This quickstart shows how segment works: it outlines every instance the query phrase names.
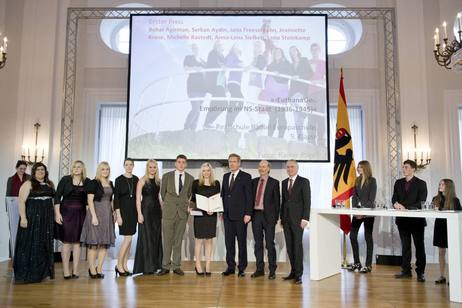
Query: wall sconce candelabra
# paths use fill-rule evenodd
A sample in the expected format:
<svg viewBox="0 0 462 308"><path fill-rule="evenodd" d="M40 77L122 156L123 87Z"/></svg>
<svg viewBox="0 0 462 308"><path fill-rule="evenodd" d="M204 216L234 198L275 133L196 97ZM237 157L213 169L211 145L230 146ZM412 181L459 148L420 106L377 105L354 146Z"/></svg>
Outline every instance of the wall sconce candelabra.
<svg viewBox="0 0 462 308"><path fill-rule="evenodd" d="M434 40L434 48L433 52L436 60L439 65L449 69L455 68L456 70L461 71L462 69L462 30L461 21L462 17L460 13L457 14L458 35L458 39L456 36L453 41L449 41L447 31L447 24L445 20L442 25L443 33L443 42L441 45L440 38L440 31L438 27L435 29Z"/></svg>
<svg viewBox="0 0 462 308"><path fill-rule="evenodd" d="M27 162L28 165L32 165L39 162L43 162L43 161L45 157L45 150L43 146L42 151L41 159L39 161L38 151L39 153L38 141L38 137L39 129L41 125L38 122L34 124L35 134L35 145L34 152L33 157L32 155L33 160L31 160L30 149L29 147L23 146L22 150L21 159Z"/></svg>
<svg viewBox="0 0 462 308"><path fill-rule="evenodd" d="M4 67L6 65L7 55L7 46L8 40L6 36L3 39L3 43L0 47L0 69ZM1 32L0 34L0 39L1 37Z"/></svg>
<svg viewBox="0 0 462 308"><path fill-rule="evenodd" d="M414 149L410 152L409 150L407 153L407 159L413 159L411 158L413 157L409 158L413 151L414 156L413 158L417 165L418 170L419 169L423 169L431 163L431 151L430 149L426 150L418 149L417 146L417 142L416 144L418 126L414 124L411 128L413 130L414 144ZM420 155L420 160L419 157L419 153Z"/></svg>

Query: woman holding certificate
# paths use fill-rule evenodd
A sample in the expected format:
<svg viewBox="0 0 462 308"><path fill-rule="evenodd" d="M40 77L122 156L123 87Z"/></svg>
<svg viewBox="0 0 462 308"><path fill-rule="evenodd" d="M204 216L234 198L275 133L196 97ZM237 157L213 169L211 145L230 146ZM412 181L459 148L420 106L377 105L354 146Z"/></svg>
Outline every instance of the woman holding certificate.
<svg viewBox="0 0 462 308"><path fill-rule="evenodd" d="M195 265L196 274L200 276L211 276L210 267L210 262L212 254L212 248L213 240L216 236L217 212L209 212L198 209L198 211L202 212L202 216L194 216L195 251L196 267ZM218 194L220 194L220 182L214 179L213 168L209 163L203 163L201 167L199 178L192 183L192 202L196 203L196 196L199 195L208 198ZM206 262L205 273L202 269L201 264L201 249L205 242Z"/></svg>

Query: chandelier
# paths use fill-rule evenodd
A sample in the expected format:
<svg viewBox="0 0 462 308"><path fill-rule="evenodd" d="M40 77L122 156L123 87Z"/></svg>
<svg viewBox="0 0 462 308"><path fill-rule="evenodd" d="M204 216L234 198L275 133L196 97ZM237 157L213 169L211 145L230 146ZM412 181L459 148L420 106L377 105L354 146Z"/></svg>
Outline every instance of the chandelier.
<svg viewBox="0 0 462 308"><path fill-rule="evenodd" d="M6 63L7 57L7 44L8 40L6 36L3 39L3 43L0 47L0 69L4 67ZM1 32L0 34L0 39L1 37Z"/></svg>
<svg viewBox="0 0 462 308"><path fill-rule="evenodd" d="M448 69L454 69L458 71L462 72L462 36L461 15L460 13L457 14L458 36L459 37L455 37L453 41L449 41L447 33L447 24L445 20L442 25L443 33L443 41L441 44L440 37L440 31L438 27L435 29L434 40L434 51L435 58L438 64Z"/></svg>
<svg viewBox="0 0 462 308"><path fill-rule="evenodd" d="M39 154L38 137L39 129L42 125L38 122L34 124L35 136L35 147L31 150L33 150L33 154L31 156L30 149L30 148L23 145L23 147L21 155L21 160L26 161L28 165L32 165L38 162L43 162L45 157L45 150L43 146L42 150L41 159Z"/></svg>

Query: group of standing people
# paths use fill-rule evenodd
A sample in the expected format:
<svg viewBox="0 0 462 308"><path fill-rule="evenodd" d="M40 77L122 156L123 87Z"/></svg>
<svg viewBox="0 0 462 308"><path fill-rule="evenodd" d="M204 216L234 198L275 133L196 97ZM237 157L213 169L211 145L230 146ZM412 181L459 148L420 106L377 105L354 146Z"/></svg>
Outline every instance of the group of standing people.
<svg viewBox="0 0 462 308"><path fill-rule="evenodd" d="M424 232L427 224L425 218L419 218L397 217L395 221L400 235L402 254L401 272L396 274L395 278L399 279L412 277L411 259L412 255L411 237L414 243L416 256L415 270L418 282L425 282L426 255L424 241ZM421 209L427 198L427 189L426 182L416 176L417 164L412 160L407 160L403 162L402 170L404 177L395 182L392 199L393 208L397 210L412 210ZM350 270L355 272L368 273L372 271L373 235L374 216L354 216L352 220L352 227L350 233L350 238L354 261L350 266ZM367 161L360 161L357 168L359 176L356 181L352 202L352 207L374 208L377 187L376 179L372 176L371 164ZM443 284L447 282L446 275L446 252L448 244L446 219L437 218L434 225L433 240L433 245L438 247L440 276L434 283ZM432 203L436 210L462 210L459 200L456 196L454 182L450 179L443 179L439 182L437 195L432 198ZM362 224L364 224L364 235L366 243L366 264L362 267L359 255L358 232Z"/></svg>
<svg viewBox="0 0 462 308"><path fill-rule="evenodd" d="M79 263L82 244L88 249L88 272L91 279L105 278L102 269L108 248L115 245L115 222L119 227L119 234L124 237L119 251L115 274L125 277L134 273L165 275L171 271L178 275L184 275L181 265L181 246L190 210L196 210L196 196L212 197L220 193L223 203L223 219L224 223L227 267L222 276L234 275L237 267L238 277L244 277L247 264L247 225L251 220L255 243L256 270L250 277L255 278L265 275L264 246L268 252L268 279L276 279L275 229L279 219L283 228L291 269L290 274L282 279L301 284L303 271L303 231L309 222L311 202L310 181L298 174L298 163L294 160L286 161L287 178L281 183L270 176L271 164L263 159L258 166L259 177L252 179L251 175L240 169L241 157L234 153L228 156L229 172L224 175L221 185L215 177L213 168L208 162L201 165L198 180L186 172L187 158L181 154L176 157L175 170L167 173L160 179L158 165L153 159L147 161L144 177L139 178L133 175L134 161L128 158L124 161L125 172L115 180L115 186L110 180L110 165L104 161L98 165L95 178L91 181L87 176L83 161L74 161L69 175L63 177L56 188L49 179L47 167L42 163L32 165L31 175L26 174L27 162L18 161L15 175L8 179L7 196L19 196L19 221L13 264L16 283L40 282L47 277L54 278L54 238L64 243L61 251L64 279L79 279ZM417 281L424 282L426 261L424 242L425 219L400 217L396 219L402 246L402 271L394 276L399 279L411 277L411 237L415 244ZM195 271L198 276L211 276L212 249L216 231L218 213L202 211L202 216L194 216L195 252ZM427 198L426 182L414 176L418 165L410 159L403 163L403 178L395 182L392 199L393 207L398 210L420 209ZM372 271L374 217L354 216L350 236L354 260L350 270L365 273ZM352 202L353 207L374 208L377 186L369 161L360 161L357 168L359 175L356 181ZM437 210L462 210L459 200L456 196L454 182L448 178L439 181L438 192L432 201ZM446 284L447 223L445 219L436 219L433 244L439 248L440 277L434 283ZM365 267L360 264L358 231L363 223L367 248ZM133 236L137 231L138 235L133 272L129 270L127 263ZM205 269L200 262L204 245L206 258ZM236 239L238 244L238 262L236 262ZM73 267L69 266L72 251Z"/></svg>
<svg viewBox="0 0 462 308"><path fill-rule="evenodd" d="M267 41L262 40L254 42L254 58L250 64L245 64L242 58L242 49L236 42L225 56L223 43L219 40L214 43L213 49L209 52L206 62L199 57L199 47L195 43L191 45L191 54L186 56L183 63L185 70L189 72L187 83L187 93L191 103L191 110L188 114L184 125L184 129L196 130L200 112L206 93L210 93L212 97L204 124L205 129L213 128L213 123L221 113L226 112L225 132L232 131L234 122L244 104L242 89L242 77L244 69L255 69L266 73L251 72L249 76L248 93L251 101L266 101L271 103L269 108L264 109L268 116L267 132L268 136L273 136L277 128L279 138L284 138L287 128L286 112L282 109L275 109L274 106L289 106L294 107L294 118L297 136L297 140L301 142L308 140L315 143L304 120L309 117L309 122L318 130L320 141L325 131L318 123L317 116L309 116L310 111L315 109L319 112L323 112L318 105L309 100L309 93L317 94L316 86L308 81L325 81L325 62L319 58L320 45L314 42L310 48L313 58L309 60L303 56L297 46L290 46L289 51L289 60L285 55L284 50ZM230 98L225 97L228 91ZM204 69L209 69L204 74Z"/></svg>

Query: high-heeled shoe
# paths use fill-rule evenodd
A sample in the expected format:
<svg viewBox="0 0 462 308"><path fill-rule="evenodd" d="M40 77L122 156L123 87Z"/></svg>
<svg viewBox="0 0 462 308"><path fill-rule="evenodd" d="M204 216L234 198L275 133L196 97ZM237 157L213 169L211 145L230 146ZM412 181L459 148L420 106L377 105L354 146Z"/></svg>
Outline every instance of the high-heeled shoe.
<svg viewBox="0 0 462 308"><path fill-rule="evenodd" d="M72 277L72 275L67 275L69 276L64 276L64 279L67 280L71 279Z"/></svg>
<svg viewBox="0 0 462 308"><path fill-rule="evenodd" d="M437 280L436 279L435 284L445 284L446 282L446 278L442 276Z"/></svg>
<svg viewBox="0 0 462 308"><path fill-rule="evenodd" d="M195 271L198 276L204 276L204 272L198 272L197 267L195 267Z"/></svg>
<svg viewBox="0 0 462 308"><path fill-rule="evenodd" d="M97 274L96 273L97 278L102 279L104 278L104 274L102 272L100 273L99 274L98 269L96 266L96 270Z"/></svg>
<svg viewBox="0 0 462 308"><path fill-rule="evenodd" d="M115 268L115 274L117 278L117 275L124 277L129 275L128 274L127 272L120 272L117 267L116 265Z"/></svg>
<svg viewBox="0 0 462 308"><path fill-rule="evenodd" d="M134 274L128 270L124 267L123 268L124 270L127 274L127 276L131 276Z"/></svg>
<svg viewBox="0 0 462 308"><path fill-rule="evenodd" d="M88 272L91 279L97 279L98 278L98 274L92 274L90 269L88 269Z"/></svg>

